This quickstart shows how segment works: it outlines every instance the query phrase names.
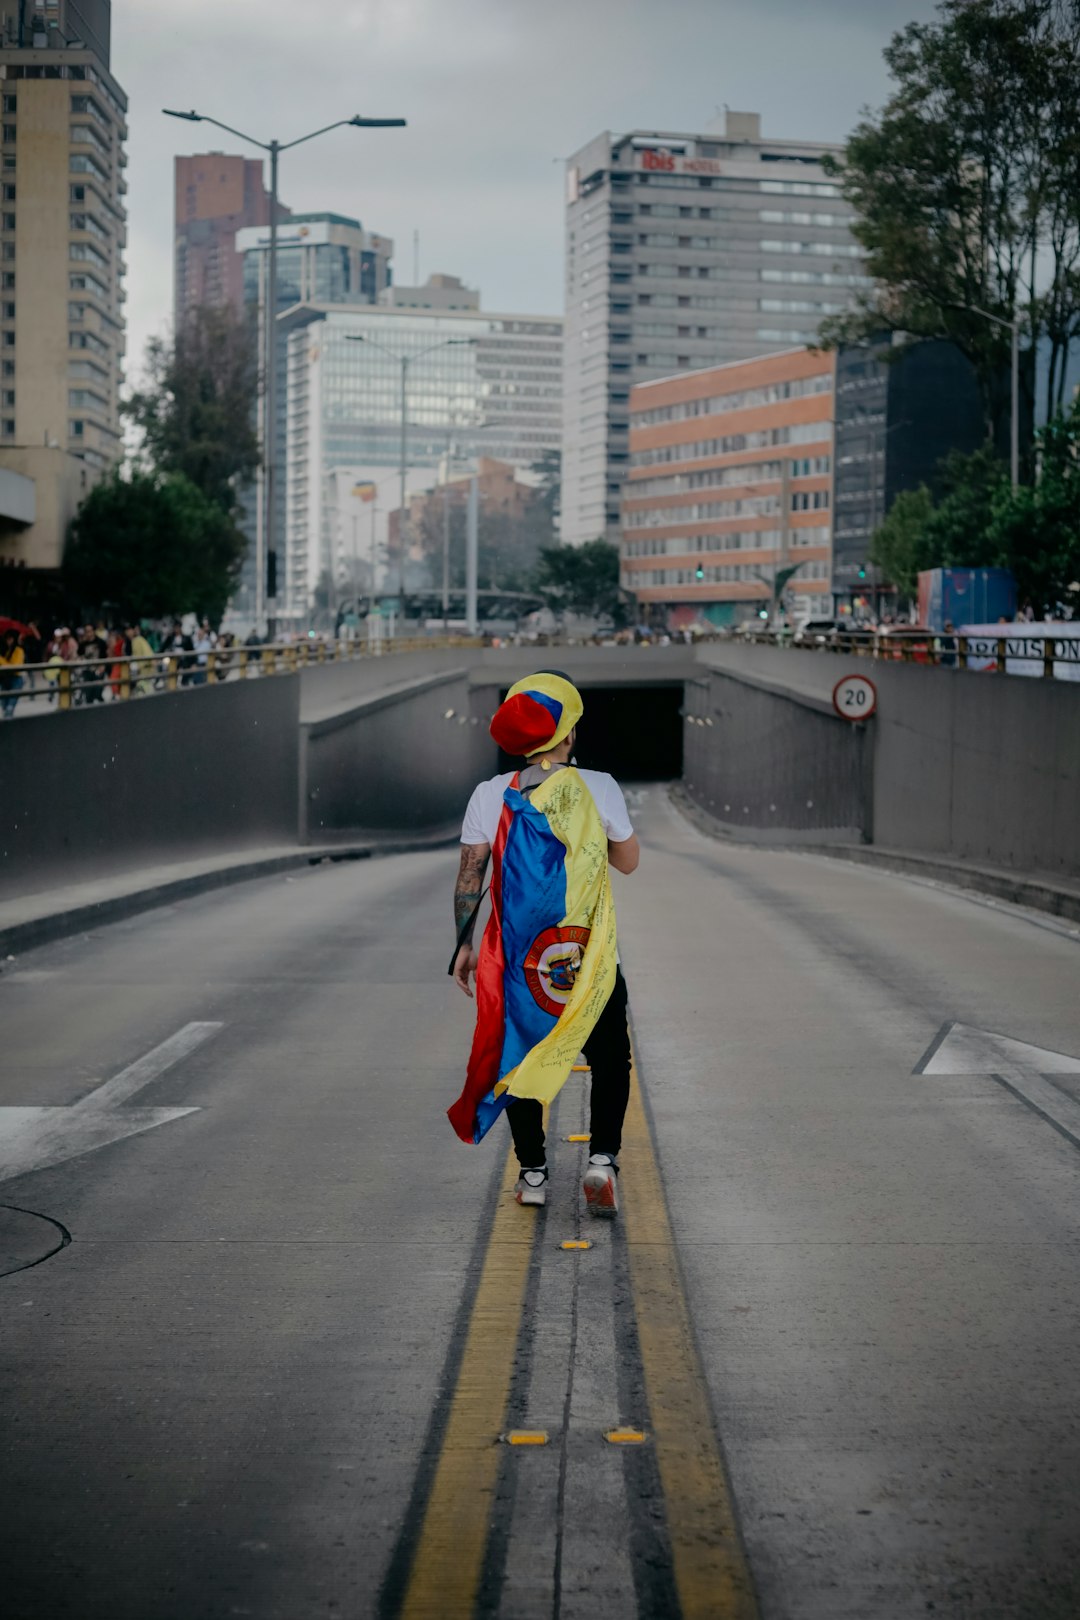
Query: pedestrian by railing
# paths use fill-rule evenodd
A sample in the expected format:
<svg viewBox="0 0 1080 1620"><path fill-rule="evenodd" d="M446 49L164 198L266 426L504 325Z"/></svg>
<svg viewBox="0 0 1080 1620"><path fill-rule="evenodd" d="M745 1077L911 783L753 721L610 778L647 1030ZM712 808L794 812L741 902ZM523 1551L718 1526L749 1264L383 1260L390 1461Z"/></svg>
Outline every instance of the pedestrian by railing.
<svg viewBox="0 0 1080 1620"><path fill-rule="evenodd" d="M895 661L982 672L990 672L1080 681L1080 624L1067 623L1052 633L1043 630L1033 631L1010 626L995 633L961 632L950 626L938 633L921 627L889 627L883 630L863 629L820 631L806 633L758 628L737 632L727 639L803 651L825 652L883 661Z"/></svg>
<svg viewBox="0 0 1080 1620"><path fill-rule="evenodd" d="M238 646L154 652L148 642L126 654L112 653L87 657L54 655L47 662L31 664L20 662L16 676L13 668L0 668L0 694L5 718L13 716L19 703L32 710L60 712L108 701L124 701L206 685L294 673L313 666L446 648L474 648L483 644L479 638L422 636L388 638L376 643L356 640L307 640L263 646Z"/></svg>

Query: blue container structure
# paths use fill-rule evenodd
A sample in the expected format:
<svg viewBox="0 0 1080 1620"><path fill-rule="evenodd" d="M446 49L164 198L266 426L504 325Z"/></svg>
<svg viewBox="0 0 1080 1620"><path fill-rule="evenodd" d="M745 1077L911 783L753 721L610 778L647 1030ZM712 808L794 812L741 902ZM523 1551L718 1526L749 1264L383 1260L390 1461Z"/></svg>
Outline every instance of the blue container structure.
<svg viewBox="0 0 1080 1620"><path fill-rule="evenodd" d="M965 625L993 625L1003 619L1011 623L1015 620L1017 599L1015 579L1011 571L1003 568L968 568L946 567L920 572L918 578L919 622L930 630L941 632L948 621L958 630Z"/></svg>

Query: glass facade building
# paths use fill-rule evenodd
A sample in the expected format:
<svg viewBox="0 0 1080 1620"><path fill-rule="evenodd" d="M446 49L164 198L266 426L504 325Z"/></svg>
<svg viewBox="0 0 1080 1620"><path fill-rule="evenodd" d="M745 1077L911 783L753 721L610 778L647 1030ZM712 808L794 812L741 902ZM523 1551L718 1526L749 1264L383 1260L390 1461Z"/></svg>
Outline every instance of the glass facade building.
<svg viewBox="0 0 1080 1620"><path fill-rule="evenodd" d="M402 356L406 358L406 493L418 493L435 485L441 463L455 448L526 468L561 442L562 321L556 317L504 315L470 311L312 307L295 309L282 320L288 331L286 501L286 568L291 612L301 617L321 575L359 545L366 564L385 545L388 515L401 505ZM373 483L377 493L360 503L352 490Z"/></svg>
<svg viewBox="0 0 1080 1620"><path fill-rule="evenodd" d="M389 238L366 231L359 220L331 213L295 214L278 225L277 278L277 315L304 303L341 304L374 303L390 284L393 243ZM280 324L276 348L275 454L276 482L274 534L279 573L279 599L288 597L280 577L284 558L287 391L287 330ZM258 324L260 356L264 353L263 324L267 300L269 232L267 225L237 231L236 246L243 259L244 301ZM263 521L264 485L260 474L246 498L242 526L248 541L247 553L233 607L243 619L253 618L255 608L255 573L258 535ZM280 599L278 617L297 617L293 603ZM263 436L263 402L260 398L259 433Z"/></svg>

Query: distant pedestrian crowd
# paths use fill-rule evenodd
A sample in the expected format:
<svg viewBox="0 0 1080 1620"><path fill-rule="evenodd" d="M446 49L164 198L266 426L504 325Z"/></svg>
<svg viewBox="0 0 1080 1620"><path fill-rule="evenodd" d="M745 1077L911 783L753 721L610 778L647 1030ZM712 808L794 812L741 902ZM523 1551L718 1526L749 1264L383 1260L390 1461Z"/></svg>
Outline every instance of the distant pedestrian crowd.
<svg viewBox="0 0 1080 1620"><path fill-rule="evenodd" d="M21 696L39 693L55 704L63 667L70 667L71 704L86 706L130 696L143 696L174 684L188 687L207 683L212 653L217 678L224 679L235 661L237 643L234 634L217 634L206 620L186 631L179 620L166 627L132 623L120 628L88 624L75 629L63 625L44 635L37 621L20 622L0 617L0 718L13 718ZM261 645L257 636L249 637L246 647Z"/></svg>

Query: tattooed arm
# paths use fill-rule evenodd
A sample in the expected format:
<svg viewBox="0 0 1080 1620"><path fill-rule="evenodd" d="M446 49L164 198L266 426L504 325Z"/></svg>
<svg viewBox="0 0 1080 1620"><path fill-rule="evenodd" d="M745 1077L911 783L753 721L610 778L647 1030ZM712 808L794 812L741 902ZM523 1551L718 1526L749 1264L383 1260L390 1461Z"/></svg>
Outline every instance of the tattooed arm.
<svg viewBox="0 0 1080 1620"><path fill-rule="evenodd" d="M462 845L460 863L454 893L454 915L455 929L458 934L467 926L455 963L453 978L464 993L472 999L473 992L469 982L470 976L475 974L477 955L472 943L474 926L483 889L483 879L490 853L489 844Z"/></svg>

